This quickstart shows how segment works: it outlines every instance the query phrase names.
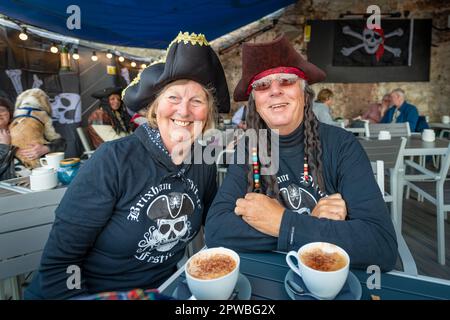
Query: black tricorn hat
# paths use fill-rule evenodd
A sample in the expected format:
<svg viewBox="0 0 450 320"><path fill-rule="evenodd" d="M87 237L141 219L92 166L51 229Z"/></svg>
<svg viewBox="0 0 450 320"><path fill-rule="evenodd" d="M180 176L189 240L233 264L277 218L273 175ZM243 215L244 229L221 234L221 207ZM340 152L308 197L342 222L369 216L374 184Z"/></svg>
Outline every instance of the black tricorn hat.
<svg viewBox="0 0 450 320"><path fill-rule="evenodd" d="M97 99L101 99L108 98L110 95L115 94L121 96L121 93L123 89L122 87L108 87L94 92L94 93L91 94L91 96Z"/></svg>
<svg viewBox="0 0 450 320"><path fill-rule="evenodd" d="M309 85L324 80L326 76L325 72L313 64L305 60L294 48L285 35L281 35L272 41L263 43L251 43L247 42L242 45L242 76L234 91L234 99L236 102L241 101L247 101L249 97L247 89L253 77L266 70L278 67L294 67L299 69L305 73Z"/></svg>
<svg viewBox="0 0 450 320"><path fill-rule="evenodd" d="M204 35L185 32L180 32L176 38L172 41L167 50L165 60L151 65L143 70L129 85L122 93L123 101L129 109L136 112L143 108L148 106L156 98L156 94L166 85L171 82L182 79L187 79L195 81L208 88L212 88L214 93L218 112L223 113L228 113L230 108L230 100L228 88L223 68L219 59L213 49L211 48Z"/></svg>

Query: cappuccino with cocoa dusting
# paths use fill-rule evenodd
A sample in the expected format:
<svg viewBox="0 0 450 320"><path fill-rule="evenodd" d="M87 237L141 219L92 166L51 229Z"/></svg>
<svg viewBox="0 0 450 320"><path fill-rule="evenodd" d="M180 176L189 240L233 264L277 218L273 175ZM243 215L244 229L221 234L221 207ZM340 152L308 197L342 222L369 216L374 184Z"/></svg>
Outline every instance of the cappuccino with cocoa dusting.
<svg viewBox="0 0 450 320"><path fill-rule="evenodd" d="M199 279L206 280L218 278L223 276L229 273L234 270L236 266L236 262L233 258L226 254L218 253L201 255L192 259L187 268L190 275L194 277Z"/></svg>
<svg viewBox="0 0 450 320"><path fill-rule="evenodd" d="M320 271L336 271L346 266L347 260L345 256L338 252L326 252L319 248L315 248L310 250L303 252L300 256L302 263L311 268Z"/></svg>

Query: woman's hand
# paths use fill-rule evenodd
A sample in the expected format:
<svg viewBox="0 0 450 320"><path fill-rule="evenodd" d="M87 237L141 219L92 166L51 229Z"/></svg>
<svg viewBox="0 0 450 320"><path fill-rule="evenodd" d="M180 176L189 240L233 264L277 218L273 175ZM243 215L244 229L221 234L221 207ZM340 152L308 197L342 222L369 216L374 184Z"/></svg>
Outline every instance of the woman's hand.
<svg viewBox="0 0 450 320"><path fill-rule="evenodd" d="M278 237L282 219L285 208L276 200L262 194L254 193L247 193L245 198L241 198L236 201L235 213L243 218L242 219L255 229L263 233L271 236Z"/></svg>
<svg viewBox="0 0 450 320"><path fill-rule="evenodd" d="M39 158L43 155L47 154L50 150L49 147L41 144L31 144L30 143L29 148L23 149L18 149L17 154L30 160L34 160Z"/></svg>
<svg viewBox="0 0 450 320"><path fill-rule="evenodd" d="M9 145L11 144L11 138L10 133L8 129L0 129L0 144L4 144Z"/></svg>
<svg viewBox="0 0 450 320"><path fill-rule="evenodd" d="M312 216L319 218L325 218L335 220L345 220L347 215L347 211L345 202L340 194L336 193L331 195L327 197L321 198L317 204L314 208L312 212Z"/></svg>

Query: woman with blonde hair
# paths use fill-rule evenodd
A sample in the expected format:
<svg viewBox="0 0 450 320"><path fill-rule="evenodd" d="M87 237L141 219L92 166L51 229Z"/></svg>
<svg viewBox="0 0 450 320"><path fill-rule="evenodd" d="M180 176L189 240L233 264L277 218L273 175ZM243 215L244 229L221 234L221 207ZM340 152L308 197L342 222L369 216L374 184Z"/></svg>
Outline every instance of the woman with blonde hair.
<svg viewBox="0 0 450 320"><path fill-rule="evenodd" d="M39 271L27 291L27 298L63 299L83 295L108 291L124 291L136 288L156 288L174 273L177 264L184 255L186 246L198 233L216 191L216 165L196 164L185 159L194 153L185 152L200 146L196 141L201 133L212 125L214 111L229 112L229 95L222 65L203 35L180 33L168 48L165 61L147 67L123 92L124 103L135 112L149 105L148 123L139 126L132 135L110 142L104 142L81 169L69 188L56 211L55 222L44 250ZM66 273L69 267L80 272L81 284L71 291L66 284L71 274Z"/></svg>
<svg viewBox="0 0 450 320"><path fill-rule="evenodd" d="M325 89L320 90L316 101L314 102L312 110L315 115L320 122L336 126L340 126L340 124L333 120L331 108L333 101L334 93L329 89L325 88Z"/></svg>

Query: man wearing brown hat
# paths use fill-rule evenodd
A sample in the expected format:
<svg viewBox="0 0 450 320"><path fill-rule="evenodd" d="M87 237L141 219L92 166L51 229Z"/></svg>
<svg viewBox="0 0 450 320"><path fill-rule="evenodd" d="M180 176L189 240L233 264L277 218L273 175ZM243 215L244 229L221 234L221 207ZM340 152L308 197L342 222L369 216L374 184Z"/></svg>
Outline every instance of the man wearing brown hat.
<svg viewBox="0 0 450 320"><path fill-rule="evenodd" d="M392 269L396 261L397 253L396 235L382 196L373 175L370 163L363 149L354 136L343 129L318 122L312 110L314 94L309 85L323 80L326 75L321 69L303 59L284 35L268 43L244 43L242 50L242 77L234 92L234 100L239 101L248 100L247 131L265 129L276 133L278 144L268 134L266 146L258 140L257 151L251 149L251 161L244 164L235 164L230 166L226 177L208 213L206 225L206 243L208 247L224 246L240 250L277 250L284 251L295 250L307 243L317 241L334 243L348 252L352 266L361 267L374 264L385 270ZM257 155L270 154L271 149L279 147L279 169L275 174L263 174L264 166Z"/></svg>

